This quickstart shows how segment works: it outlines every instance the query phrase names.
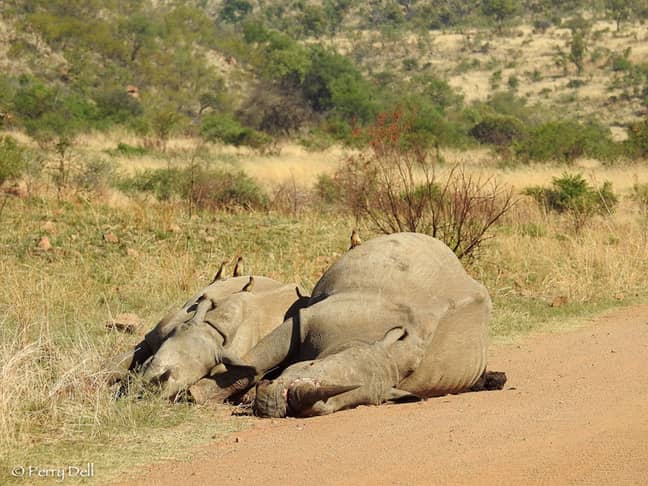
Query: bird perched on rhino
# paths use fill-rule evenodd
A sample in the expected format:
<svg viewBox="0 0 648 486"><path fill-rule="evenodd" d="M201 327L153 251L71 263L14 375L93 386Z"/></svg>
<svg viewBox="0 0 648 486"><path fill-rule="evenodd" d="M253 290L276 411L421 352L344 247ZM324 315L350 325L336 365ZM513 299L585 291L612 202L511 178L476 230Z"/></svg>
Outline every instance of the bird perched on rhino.
<svg viewBox="0 0 648 486"><path fill-rule="evenodd" d="M359 236L357 229L353 229L351 234L350 241L350 246L349 250L353 249L354 248L362 243L362 241Z"/></svg>
<svg viewBox="0 0 648 486"><path fill-rule="evenodd" d="M254 287L254 277L250 275L248 283L242 288L242 292L251 292Z"/></svg>
<svg viewBox="0 0 648 486"><path fill-rule="evenodd" d="M223 260L221 263L219 268L217 272L211 282L210 285L219 280L223 280L223 274L225 265L230 262L228 261L230 260Z"/></svg>
<svg viewBox="0 0 648 486"><path fill-rule="evenodd" d="M238 277L242 275L243 271L243 257L239 255L237 258L235 266L233 272L233 277Z"/></svg>

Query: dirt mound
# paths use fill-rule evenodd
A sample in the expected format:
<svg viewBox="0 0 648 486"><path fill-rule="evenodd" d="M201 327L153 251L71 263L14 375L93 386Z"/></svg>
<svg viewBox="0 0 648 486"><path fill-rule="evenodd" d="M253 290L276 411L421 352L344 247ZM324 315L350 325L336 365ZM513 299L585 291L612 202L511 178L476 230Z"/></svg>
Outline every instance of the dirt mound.
<svg viewBox="0 0 648 486"><path fill-rule="evenodd" d="M127 484L175 484L186 481L197 484L387 484L648 484L648 305L610 313L583 328L562 333L529 337L519 344L493 346L489 368L506 371L509 379L503 391L468 393L414 403L375 407L364 407L324 417L304 419L259 420L253 428L223 442L208 446L202 459L191 463L168 463L152 466Z"/></svg>

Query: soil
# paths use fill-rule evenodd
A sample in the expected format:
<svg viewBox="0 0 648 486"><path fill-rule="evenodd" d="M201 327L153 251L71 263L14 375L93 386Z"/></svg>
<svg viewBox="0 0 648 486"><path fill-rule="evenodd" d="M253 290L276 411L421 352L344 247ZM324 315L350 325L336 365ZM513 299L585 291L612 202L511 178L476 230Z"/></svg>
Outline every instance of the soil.
<svg viewBox="0 0 648 486"><path fill-rule="evenodd" d="M314 484L443 484L648 484L648 304L616 311L571 331L525 337L518 343L491 346L489 369L506 371L509 379L503 390L466 393L414 403L365 407L309 419L254 419L254 427L207 446L192 463L171 462L150 466L124 485L167 485L187 483L192 485L233 484L295 485Z"/></svg>

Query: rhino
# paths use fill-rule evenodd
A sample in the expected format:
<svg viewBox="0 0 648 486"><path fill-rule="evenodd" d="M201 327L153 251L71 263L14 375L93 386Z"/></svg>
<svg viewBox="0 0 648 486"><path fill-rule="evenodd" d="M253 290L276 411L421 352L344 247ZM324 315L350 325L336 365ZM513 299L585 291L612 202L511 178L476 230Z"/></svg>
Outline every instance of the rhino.
<svg viewBox="0 0 648 486"><path fill-rule="evenodd" d="M484 286L468 275L455 255L444 243L432 237L416 233L396 233L377 237L356 246L346 253L325 272L316 285L308 304L270 333L239 360L229 361L227 372L199 382L189 389L202 397L223 400L251 388L269 371L276 368L285 369L286 377L280 374L277 380L283 386L294 382L298 370L304 371L307 367L290 368L293 363L315 361L318 372L316 379L327 386L328 397L321 396L313 405L301 406L297 414L320 413L321 407L317 402L329 403L335 396L346 397L337 401L344 409L358 402L358 396L371 386L366 372L357 374L358 383L335 383L341 375L326 364L317 364L318 359L332 362L334 354L340 354L336 367L342 369L358 365L354 358L345 366L346 353L342 350L353 342L376 343L384 339L390 329L399 327L405 330L403 344L420 340L420 345L409 344L405 347L412 356L389 361L400 368L396 390L422 399L471 389L485 373L488 341L487 325L491 310L490 296ZM286 401L276 400L278 410L271 410L273 404L266 397L277 392L265 382L256 392L262 392L254 406L264 415L283 415ZM379 399L387 398L385 385L381 385Z"/></svg>
<svg viewBox="0 0 648 486"><path fill-rule="evenodd" d="M397 388L402 378L409 375L419 365L422 355L422 341L415 336L409 336L404 327L397 327L388 331L383 339L372 344L361 341L349 343L338 351L316 360L298 362L286 368L276 380L263 380L257 384L253 408L255 415L265 417L306 416L323 415L360 405L378 405L384 402L406 399L413 395ZM328 386L325 380L335 384Z"/></svg>
<svg viewBox="0 0 648 486"><path fill-rule="evenodd" d="M168 314L129 352L117 360L115 379L122 378L126 371L141 370L145 381L159 386L162 396L170 398L205 376L223 369L219 364L238 359L274 328L295 314L299 308L307 305L308 297L301 295L295 284L285 284L263 276L240 276L215 281L192 297L179 309ZM252 280L254 288L249 285Z"/></svg>

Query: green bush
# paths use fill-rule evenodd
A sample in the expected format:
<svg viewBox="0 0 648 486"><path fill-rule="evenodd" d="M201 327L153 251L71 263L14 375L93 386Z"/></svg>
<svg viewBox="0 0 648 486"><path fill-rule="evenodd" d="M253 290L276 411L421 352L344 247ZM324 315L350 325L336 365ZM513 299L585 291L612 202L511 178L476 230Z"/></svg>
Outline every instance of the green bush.
<svg viewBox="0 0 648 486"><path fill-rule="evenodd" d="M579 157L586 156L592 157L602 160L611 160L619 153L619 147L612 139L610 129L593 122L583 124L569 120L566 121L552 121L541 124L529 130L526 136L515 145L515 150L518 155L528 159L540 161L556 160L566 162L570 162Z"/></svg>
<svg viewBox="0 0 648 486"><path fill-rule="evenodd" d="M25 168L25 151L23 147L19 146L15 139L8 136L0 137L0 184L4 182L5 180L19 177L23 172Z"/></svg>
<svg viewBox="0 0 648 486"><path fill-rule="evenodd" d="M180 196L184 191L184 187L187 183L187 176L186 171L175 168L168 168L166 169L148 169L138 173L134 176L121 179L116 184L119 189L127 193L142 192L152 193L158 200L168 200L175 196Z"/></svg>
<svg viewBox="0 0 648 486"><path fill-rule="evenodd" d="M216 209L221 208L230 209L235 208L258 209L266 208L268 203L267 195L253 179L243 172L231 173L218 170L205 170L198 173L193 182L185 186L183 193L184 197L190 200L197 206L203 209Z"/></svg>
<svg viewBox="0 0 648 486"><path fill-rule="evenodd" d="M259 147L269 141L269 137L248 127L242 125L230 115L224 114L208 114L201 120L200 133L204 139L212 142L217 141L236 146L246 146Z"/></svg>
<svg viewBox="0 0 648 486"><path fill-rule="evenodd" d="M143 114L143 110L139 101L128 94L125 89L111 89L98 92L94 97L97 107L97 115L98 119L102 124L107 125L118 123L122 124L133 118Z"/></svg>
<svg viewBox="0 0 648 486"><path fill-rule="evenodd" d="M103 159L93 159L81 165L74 177L74 182L78 187L87 191L95 191L109 187L114 184L117 176L117 168L115 163L111 161Z"/></svg>
<svg viewBox="0 0 648 486"><path fill-rule="evenodd" d="M491 144L503 146L511 144L515 140L520 139L524 133L524 127L521 121L513 116L497 115L492 115L486 117L480 122L473 127L470 131L470 135L483 143Z"/></svg>
<svg viewBox="0 0 648 486"><path fill-rule="evenodd" d="M635 123L631 126L628 132L628 140L626 141L626 145L631 155L638 157L648 157L648 117L642 121Z"/></svg>
<svg viewBox="0 0 648 486"><path fill-rule="evenodd" d="M144 147L131 145L121 142L119 142L115 150L111 150L109 154L117 154L128 157L143 156L149 153L149 150Z"/></svg>
<svg viewBox="0 0 648 486"><path fill-rule="evenodd" d="M344 202L343 190L340 184L331 176L327 174L320 174L314 186L314 190L318 200L322 203L328 205L339 204Z"/></svg>
<svg viewBox="0 0 648 486"><path fill-rule="evenodd" d="M141 192L150 193L160 200L168 200L174 197L181 198L202 209L231 208L239 207L251 209L266 208L268 201L266 194L255 181L243 172L232 173L219 170L211 170L200 167L178 169L174 168L147 170L138 173L134 176L123 178L117 182L117 187L128 193Z"/></svg>
<svg viewBox="0 0 648 486"><path fill-rule="evenodd" d="M632 191L630 198L639 206L640 212L643 216L648 216L648 183L640 183L636 182L633 186Z"/></svg>
<svg viewBox="0 0 648 486"><path fill-rule="evenodd" d="M612 190L612 184L608 181L604 182L599 188L595 188L587 182L581 174L573 174L565 173L560 177L553 177L551 187L542 187L538 186L526 188L523 193L535 199L537 203L548 211L565 214L570 217L576 230L580 230L594 215L607 215L613 212L618 202L618 198Z"/></svg>

